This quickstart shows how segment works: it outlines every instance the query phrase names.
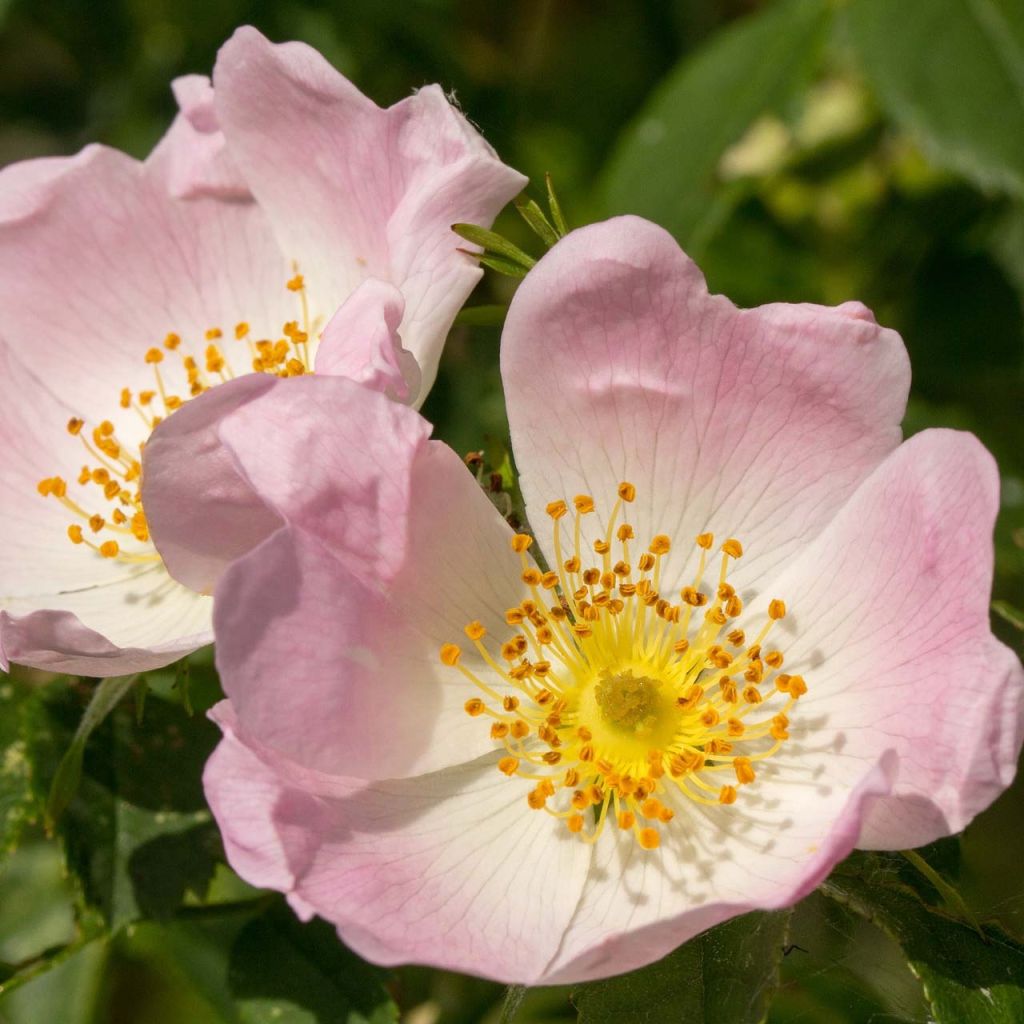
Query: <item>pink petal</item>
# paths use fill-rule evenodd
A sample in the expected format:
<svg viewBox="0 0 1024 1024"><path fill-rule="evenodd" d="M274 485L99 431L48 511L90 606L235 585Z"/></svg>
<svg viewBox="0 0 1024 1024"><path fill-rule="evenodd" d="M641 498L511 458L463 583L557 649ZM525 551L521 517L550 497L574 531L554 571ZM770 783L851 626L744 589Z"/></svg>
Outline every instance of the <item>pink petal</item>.
<svg viewBox="0 0 1024 1024"><path fill-rule="evenodd" d="M412 403L421 393L421 372L414 356L403 347L398 332L405 306L402 294L394 286L375 279L366 279L345 301L324 330L316 357L315 372L346 377L398 401Z"/></svg>
<svg viewBox="0 0 1024 1024"><path fill-rule="evenodd" d="M213 91L209 78L202 75L189 75L174 80L172 87L180 111L168 131L147 160L147 165L166 179L170 194L180 198L214 197L233 200L251 200L251 194L244 177L226 149L224 136L219 127L213 100Z"/></svg>
<svg viewBox="0 0 1024 1024"><path fill-rule="evenodd" d="M959 831L1011 783L1020 753L1024 723L1024 677L1019 660L991 635L988 609L993 568L992 529L998 505L998 479L994 461L972 435L931 429L912 438L877 468L817 540L808 545L762 597L781 596L790 608L776 641L786 653L787 672L803 674L810 690L796 709L819 731L841 736L843 754L870 759L886 748L895 748L899 758L892 795L873 809L858 844L867 848L907 849Z"/></svg>
<svg viewBox="0 0 1024 1024"><path fill-rule="evenodd" d="M276 378L262 374L250 374L224 384L191 401L158 426L145 445L142 499L151 533L168 573L196 593L212 594L219 576L234 560L253 548L282 525L282 519L258 497L219 436L222 418L274 386Z"/></svg>
<svg viewBox="0 0 1024 1024"><path fill-rule="evenodd" d="M877 327L859 303L833 308L777 305L741 312L723 297L708 295L701 273L663 229L634 217L624 217L575 231L551 250L528 276L512 301L503 336L502 363L513 444L530 519L539 527L546 502L588 492L606 514L621 480L635 484L638 500L625 511L643 544L656 533L667 533L676 544L662 572L672 589L686 580L685 566L696 534L707 531L740 538L748 552L736 574L747 583L785 563L803 539L814 536L873 467L896 446L910 377L905 349L896 333Z"/></svg>
<svg viewBox="0 0 1024 1024"><path fill-rule="evenodd" d="M758 800L751 802L745 790L739 804L677 818L665 829L673 831L654 856L639 848L631 835L608 833L596 845L594 859L579 905L560 944L558 958L548 967L544 983L560 984L583 981L628 971L652 962L716 924L750 910L788 907L810 893L855 846L863 821L880 796L889 791L893 759L890 753L873 766L850 759L823 776L824 785L814 785L810 771L798 780L758 779Z"/></svg>
<svg viewBox="0 0 1024 1024"><path fill-rule="evenodd" d="M367 575L394 573L406 557L406 525L410 471L419 449L427 443L430 427L416 412L343 378L308 376L277 381L259 398L246 402L220 423L220 435L255 494L281 517L311 533L329 548L345 555L350 567Z"/></svg>
<svg viewBox="0 0 1024 1024"><path fill-rule="evenodd" d="M0 609L0 670L8 672L11 662L53 672L99 678L126 675L163 667L212 642L213 634L208 627L210 610L195 594L177 600L160 597L169 607L170 615L160 614L150 620L149 633L157 638L148 646L133 646L127 639L119 646L83 624L80 618L71 612L51 609L32 611L22 615L14 615ZM124 608L126 594L98 594L99 600L80 601L85 616L108 619L117 606ZM149 599L143 590L130 595L143 602ZM161 643L164 636L175 638ZM140 644L150 638L141 637Z"/></svg>
<svg viewBox="0 0 1024 1024"><path fill-rule="evenodd" d="M375 783L340 799L311 801L307 795L283 785L261 761L229 733L208 765L204 778L208 798L223 833L230 862L249 882L284 889L303 906L337 925L343 940L363 956L381 964L424 963L526 984L541 980L576 907L591 849L559 832L546 815L528 810L519 787L499 774L490 762L408 780Z"/></svg>
<svg viewBox="0 0 1024 1024"><path fill-rule="evenodd" d="M296 316L296 297L284 287L291 274L256 205L204 199L175 202L145 166L115 151L92 146L73 158L29 162L0 172L0 334L16 358L32 369L66 404L91 422L109 416L120 429L118 400L122 386L136 390L155 387L152 367L144 362L145 353L174 330L202 360L207 328L219 327L229 334L238 321L250 322L254 337L278 336L280 325ZM248 368L250 357L243 343L232 339L224 345L237 370ZM184 382L184 374L169 357L164 364L169 388L176 391ZM143 425L129 412L123 428L139 437ZM48 425L40 425L44 445Z"/></svg>
<svg viewBox="0 0 1024 1024"><path fill-rule="evenodd" d="M451 322L481 274L474 261L457 251L461 241L449 230L454 221L472 221L486 226L526 181L502 163L435 86L386 110L378 108L313 50L299 42L273 46L253 28L241 28L221 50L214 75L217 112L231 152L272 221L287 255L297 261L319 310L333 310L367 275L393 283L406 298L403 340L422 368L424 393L433 380L440 351Z"/></svg>
<svg viewBox="0 0 1024 1024"><path fill-rule="evenodd" d="M511 532L459 458L446 446L426 443L423 422L416 413L341 379L324 377L284 381L225 420L221 433L253 488L289 525L226 571L217 589L218 666L245 737L306 768L319 772L374 778L411 774L466 761L494 749L486 728L466 716L463 703L476 692L460 674L439 663L441 644L463 638L463 625L477 618L495 632L504 630L504 611L526 595L518 559L509 546ZM365 435L377 437L372 456L360 449ZM304 432L306 415L318 432ZM199 533L205 528L202 518L191 525ZM466 664L476 664L471 646Z"/></svg>
<svg viewBox="0 0 1024 1024"><path fill-rule="evenodd" d="M6 346L0 345L0 374L5 396L0 405L0 440L6 454L0 462L0 491L6 530L0 555L0 663L5 669L9 662L88 676L120 675L164 665L212 640L210 602L172 582L159 564L132 568L72 545L65 531L77 518L54 499L41 497L35 489L39 479L69 470L72 480L84 454L80 442L63 429L70 413L37 378L12 359ZM36 433L37 423L52 423L53 433ZM71 487L68 492L81 502L90 500Z"/></svg>

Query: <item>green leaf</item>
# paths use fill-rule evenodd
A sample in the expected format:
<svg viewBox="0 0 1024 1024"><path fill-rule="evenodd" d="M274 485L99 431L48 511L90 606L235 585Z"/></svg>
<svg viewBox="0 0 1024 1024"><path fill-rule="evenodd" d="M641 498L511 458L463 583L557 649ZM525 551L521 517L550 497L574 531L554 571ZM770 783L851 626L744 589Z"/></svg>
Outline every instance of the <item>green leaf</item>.
<svg viewBox="0 0 1024 1024"><path fill-rule="evenodd" d="M1024 195L1024 5L1015 0L853 0L847 12L852 39L865 72L887 112L902 126L916 135L937 164L956 170L983 186Z"/></svg>
<svg viewBox="0 0 1024 1024"><path fill-rule="evenodd" d="M703 1024L756 1024L764 1019L769 1001L777 985L790 912L754 912L724 923L692 940L657 963L625 975L574 987L571 998L579 1011L579 1024Z"/></svg>
<svg viewBox="0 0 1024 1024"><path fill-rule="evenodd" d="M129 705L122 706L90 736L84 748L80 787L58 824L70 870L79 884L83 902L99 910L110 928L114 930L142 916L167 917L189 896L201 898L223 856L218 835L205 804L201 783L202 767L219 738L218 728L205 718L189 717L181 705L164 699L154 693L147 701L145 718L140 725ZM48 696L46 707L56 727L75 718L78 703L73 692L58 684Z"/></svg>
<svg viewBox="0 0 1024 1024"><path fill-rule="evenodd" d="M531 199L519 197L514 202L517 211L528 225L547 247L553 246L558 240L558 234L536 202Z"/></svg>
<svg viewBox="0 0 1024 1024"><path fill-rule="evenodd" d="M1003 600L997 600L992 603L992 610L1003 619L1019 630L1024 630L1024 613L1016 608L1008 602Z"/></svg>
<svg viewBox="0 0 1024 1024"><path fill-rule="evenodd" d="M691 249L706 240L743 193L723 185L716 174L721 155L764 113L780 110L804 86L820 61L831 17L829 4L821 0L785 0L722 31L706 46L684 59L662 82L634 122L623 133L604 175L603 192L610 212L641 214L663 225Z"/></svg>
<svg viewBox="0 0 1024 1024"><path fill-rule="evenodd" d="M104 678L96 686L89 703L68 748L59 765L51 786L45 812L47 826L50 830L77 792L80 783L85 745L90 736L138 680L137 676Z"/></svg>
<svg viewBox="0 0 1024 1024"><path fill-rule="evenodd" d="M272 905L187 920L183 919L161 926L149 922L135 926L118 941L118 954L130 960L142 959L157 973L177 975L180 988L192 989L216 1015L215 1019L240 1024L394 1024L398 1013L384 986L389 974L366 963L342 946L332 928L320 921L302 925L281 899L273 899Z"/></svg>
<svg viewBox="0 0 1024 1024"><path fill-rule="evenodd" d="M16 848L26 828L39 821L45 800L45 787L40 778L38 763L41 749L49 739L37 689L21 685L8 678L0 677L0 854L8 854Z"/></svg>
<svg viewBox="0 0 1024 1024"><path fill-rule="evenodd" d="M482 247L487 255L497 257L519 267L525 272L534 266L536 261L522 250L499 234L476 225L461 223L452 225L452 230L462 238Z"/></svg>
<svg viewBox="0 0 1024 1024"><path fill-rule="evenodd" d="M101 996L109 949L106 940L98 939L79 946L73 946L44 963L22 984L8 983L0 993L0 1020L7 1024L39 1024L43 1022L59 1022L63 1024L99 1024L96 1012Z"/></svg>
<svg viewBox="0 0 1024 1024"><path fill-rule="evenodd" d="M481 264L506 276L521 278L525 277L528 269L520 264L496 255L488 253L481 254L471 253Z"/></svg>
<svg viewBox="0 0 1024 1024"><path fill-rule="evenodd" d="M918 891L884 871L878 874L870 870L871 858L857 857L845 863L823 885L821 891L866 918L891 936L903 949L911 970L921 981L935 1024L1014 1024L1024 1019L1024 946L993 925L982 925L983 937L967 923L954 918L938 908L928 905Z"/></svg>
<svg viewBox="0 0 1024 1024"><path fill-rule="evenodd" d="M551 215L551 219L559 236L563 236L568 233L569 229L554 187L552 178L550 174L545 174L545 181L548 204Z"/></svg>

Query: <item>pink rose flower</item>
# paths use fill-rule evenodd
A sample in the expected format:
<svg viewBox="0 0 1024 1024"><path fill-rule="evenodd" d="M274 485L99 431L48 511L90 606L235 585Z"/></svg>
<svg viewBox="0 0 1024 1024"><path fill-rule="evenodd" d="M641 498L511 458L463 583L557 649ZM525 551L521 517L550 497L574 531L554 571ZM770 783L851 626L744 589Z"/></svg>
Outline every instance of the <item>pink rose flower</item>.
<svg viewBox="0 0 1024 1024"><path fill-rule="evenodd" d="M501 161L435 85L387 109L380 109L303 43L271 44L252 28L241 28L221 50L212 81L191 75L173 85L182 112L145 163L94 145L75 157L27 161L0 172L0 431L7 453L0 468L7 539L0 552L0 668L19 663L87 675L118 675L163 665L210 641L210 598L172 580L153 547L139 492L140 451L155 424L199 392L254 369L270 374L342 373L417 406L433 382L444 336L481 273L449 228L455 220L489 222L525 181ZM392 334L364 337L359 324L383 303L404 332L405 350L392 347Z"/></svg>
<svg viewBox="0 0 1024 1024"><path fill-rule="evenodd" d="M638 968L733 914L791 904L812 890L852 848L908 849L960 830L1011 782L1021 744L1022 665L991 633L988 614L998 482L994 462L972 435L933 429L899 443L910 370L902 341L861 306L772 305L745 311L707 292L701 273L661 228L630 217L574 231L538 263L517 292L504 329L502 365L513 443L533 536L510 529L451 450L432 440L419 414L341 379L278 380L225 415L217 430L221 474L267 516L259 544L220 572L214 607L218 664L229 700L215 710L226 736L206 768L205 787L233 867L250 882L284 891L300 915L323 915L360 954L380 963L421 962L525 984L574 982ZM199 537L206 521L178 509Z"/></svg>

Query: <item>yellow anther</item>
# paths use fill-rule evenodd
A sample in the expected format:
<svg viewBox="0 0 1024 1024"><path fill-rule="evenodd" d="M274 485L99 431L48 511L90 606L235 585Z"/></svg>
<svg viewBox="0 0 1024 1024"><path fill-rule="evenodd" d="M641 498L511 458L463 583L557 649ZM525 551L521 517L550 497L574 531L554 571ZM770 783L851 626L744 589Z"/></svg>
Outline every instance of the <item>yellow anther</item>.
<svg viewBox="0 0 1024 1024"><path fill-rule="evenodd" d="M671 540L667 535L659 534L653 538L649 546L649 551L655 555L662 555L668 553L671 547Z"/></svg>
<svg viewBox="0 0 1024 1024"><path fill-rule="evenodd" d="M77 544L81 544L83 541L83 532L81 526L77 524L73 524L68 527L67 532L68 536L72 543Z"/></svg>
<svg viewBox="0 0 1024 1024"><path fill-rule="evenodd" d="M610 551L610 544L607 542L601 539L594 541L593 548L596 553L603 555Z"/></svg>
<svg viewBox="0 0 1024 1024"><path fill-rule="evenodd" d="M546 805L547 796L536 787L527 794L527 801L530 808L537 810L541 809Z"/></svg>
<svg viewBox="0 0 1024 1024"><path fill-rule="evenodd" d="M554 589L557 585L559 581L558 574L553 571L549 571L544 573L541 579L541 585L546 589Z"/></svg>
<svg viewBox="0 0 1024 1024"><path fill-rule="evenodd" d="M526 534L518 533L513 535L511 542L512 549L518 553L522 553L528 550L533 542L533 538Z"/></svg>
<svg viewBox="0 0 1024 1024"><path fill-rule="evenodd" d="M676 699L676 703L679 708L685 711L694 710L703 698L704 694L704 689L697 684L692 684L685 695L681 696Z"/></svg>
<svg viewBox="0 0 1024 1024"><path fill-rule="evenodd" d="M764 662L774 669L777 669L782 667L784 660L782 653L778 651L769 651L764 656Z"/></svg>
<svg viewBox="0 0 1024 1024"><path fill-rule="evenodd" d="M79 435L84 425L84 419L73 417L67 422L67 429L68 433L75 436Z"/></svg>
<svg viewBox="0 0 1024 1024"><path fill-rule="evenodd" d="M577 512L581 514L587 514L593 512L595 507L594 499L590 495L580 494L573 497L573 504Z"/></svg>
<svg viewBox="0 0 1024 1024"><path fill-rule="evenodd" d="M288 290L295 292L301 291L304 287L304 278L302 274L297 273L295 276L288 280L287 285Z"/></svg>
<svg viewBox="0 0 1024 1024"><path fill-rule="evenodd" d="M149 405L153 400L156 393L153 391L139 391L138 400L140 405L144 407Z"/></svg>
<svg viewBox="0 0 1024 1024"><path fill-rule="evenodd" d="M709 704L701 714L700 721L706 728L711 728L718 724L720 718L718 710Z"/></svg>
<svg viewBox="0 0 1024 1024"><path fill-rule="evenodd" d="M785 617L786 613L786 606L783 600L778 599L774 599L769 603L768 612L769 617L773 620L779 620Z"/></svg>
<svg viewBox="0 0 1024 1024"><path fill-rule="evenodd" d="M655 566L655 557L651 554L646 552L638 558L638 569L642 572L648 572Z"/></svg>
<svg viewBox="0 0 1024 1024"><path fill-rule="evenodd" d="M204 336L207 341L213 341L221 338L223 333L221 329L217 327L211 327L205 331L205 335Z"/></svg>
<svg viewBox="0 0 1024 1024"><path fill-rule="evenodd" d="M636 816L630 811L621 811L617 816L617 825L622 830L631 830L636 822Z"/></svg>
<svg viewBox="0 0 1024 1024"><path fill-rule="evenodd" d="M567 818L566 824L569 831L574 834L578 834L581 833L584 827L584 819L582 815L578 814L573 814Z"/></svg>
<svg viewBox="0 0 1024 1024"><path fill-rule="evenodd" d="M529 735L530 729L529 724L519 718L511 725L511 735L516 739L522 739Z"/></svg>
<svg viewBox="0 0 1024 1024"><path fill-rule="evenodd" d="M157 364L163 361L164 356L161 350L155 347L148 349L145 355L145 362L148 364Z"/></svg>
<svg viewBox="0 0 1024 1024"><path fill-rule="evenodd" d="M696 537L696 544L704 550L710 550L714 543L714 533L702 533Z"/></svg>
<svg viewBox="0 0 1024 1024"><path fill-rule="evenodd" d="M649 827L640 830L637 836L637 840L642 849L649 850L653 850L659 847L660 841L659 833L653 828Z"/></svg>
<svg viewBox="0 0 1024 1024"><path fill-rule="evenodd" d="M519 698L510 695L504 697L502 703L503 709L507 712L514 712L520 705Z"/></svg>
<svg viewBox="0 0 1024 1024"><path fill-rule="evenodd" d="M762 703L763 699L762 695L756 686L748 686L743 689L742 693L743 701L748 704L755 705Z"/></svg>
<svg viewBox="0 0 1024 1024"><path fill-rule="evenodd" d="M508 776L512 776L518 771L519 765L519 759L513 756L508 756L500 759L497 765L499 771Z"/></svg>
<svg viewBox="0 0 1024 1024"><path fill-rule="evenodd" d="M723 785L719 791L718 800L722 805L729 805L735 803L738 795L736 788L730 785Z"/></svg>
<svg viewBox="0 0 1024 1024"><path fill-rule="evenodd" d="M131 404L131 391L127 388L123 388L120 393L119 403L121 408L126 409L130 408Z"/></svg>
<svg viewBox="0 0 1024 1024"><path fill-rule="evenodd" d="M94 514L89 518L88 523L92 532L96 533L103 529L105 522L104 517L98 514Z"/></svg>
<svg viewBox="0 0 1024 1024"><path fill-rule="evenodd" d="M494 740L504 739L510 732L510 727L508 723L504 722L496 722L492 724L490 731L490 737Z"/></svg>
<svg viewBox="0 0 1024 1024"><path fill-rule="evenodd" d="M250 333L250 326L247 322L243 321L236 324L234 328L234 333L236 340L242 340Z"/></svg>
<svg viewBox="0 0 1024 1024"><path fill-rule="evenodd" d="M542 573L534 567L530 567L522 571L521 577L524 582L531 586L537 586L541 583L542 577Z"/></svg>
<svg viewBox="0 0 1024 1024"><path fill-rule="evenodd" d="M645 818L654 818L658 816L662 806L659 800L653 797L649 797L641 803L640 812Z"/></svg>
<svg viewBox="0 0 1024 1024"><path fill-rule="evenodd" d="M721 549L725 554L732 558L737 559L743 556L743 549L740 541L734 538L730 538L723 543Z"/></svg>
<svg viewBox="0 0 1024 1024"><path fill-rule="evenodd" d="M745 756L740 756L733 759L733 767L739 784L750 784L755 781L756 775L750 758Z"/></svg>
<svg viewBox="0 0 1024 1024"><path fill-rule="evenodd" d="M99 550L100 554L106 558L113 558L117 556L120 551L117 541L109 540L100 545Z"/></svg>
<svg viewBox="0 0 1024 1024"><path fill-rule="evenodd" d="M730 737L738 738L743 736L746 728L744 724L740 719L734 718L727 719L727 732Z"/></svg>
<svg viewBox="0 0 1024 1024"><path fill-rule="evenodd" d="M557 520L563 517L567 514L568 510L565 500L557 500L549 503L546 507L546 512L552 519Z"/></svg>
<svg viewBox="0 0 1024 1024"><path fill-rule="evenodd" d="M633 484L626 482L621 482L618 487L617 492L620 499L625 502L630 503L634 501L636 496L636 489Z"/></svg>
<svg viewBox="0 0 1024 1024"><path fill-rule="evenodd" d="M114 436L115 429L114 424L108 420L102 420L98 427L97 431L100 437L107 438Z"/></svg>
<svg viewBox="0 0 1024 1024"><path fill-rule="evenodd" d="M482 639L486 634L486 629L477 619L465 625L464 630L465 634L470 640L475 641Z"/></svg>
<svg viewBox="0 0 1024 1024"><path fill-rule="evenodd" d="M165 338L163 344L165 348L172 351L177 349L181 344L181 339L178 334L171 332Z"/></svg>
<svg viewBox="0 0 1024 1024"><path fill-rule="evenodd" d="M807 687L805 681L800 675L791 677L789 688L789 694L793 699L797 699L807 693Z"/></svg>
<svg viewBox="0 0 1024 1024"><path fill-rule="evenodd" d="M789 738L788 728L789 720L785 714L779 714L772 718L770 729L770 735L777 740L784 740Z"/></svg>
<svg viewBox="0 0 1024 1024"><path fill-rule="evenodd" d="M457 645L450 643L445 643L440 650L440 659L442 663L448 666L455 666L459 661L461 654L461 650Z"/></svg>

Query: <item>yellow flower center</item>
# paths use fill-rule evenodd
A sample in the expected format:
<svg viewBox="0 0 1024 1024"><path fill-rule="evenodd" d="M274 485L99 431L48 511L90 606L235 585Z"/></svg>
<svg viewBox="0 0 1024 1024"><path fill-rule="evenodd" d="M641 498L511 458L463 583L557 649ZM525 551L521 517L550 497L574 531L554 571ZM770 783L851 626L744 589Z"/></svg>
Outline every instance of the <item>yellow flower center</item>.
<svg viewBox="0 0 1024 1024"><path fill-rule="evenodd" d="M543 572L528 559L532 536L516 533L511 543L522 559L522 578L531 595L505 614L513 633L495 652L480 621L469 622L464 633L504 685L497 688L463 663L461 647L449 642L440 649L442 663L457 668L480 692L464 704L468 715L491 719L490 736L505 748L497 766L502 773L534 782L526 797L530 807L553 815L586 842L595 842L610 818L619 829L631 831L642 849L654 849L661 843L658 827L673 820L669 794L707 805L735 803L740 788L755 783L758 763L772 756L788 737L789 713L808 687L801 676L782 674L783 653L765 644L774 623L787 613L782 600L770 600L766 620L752 638L732 623L743 613L743 600L727 579L730 562L743 556L742 544L732 537L720 545L718 583L708 584L705 578L715 539L709 532L695 538L700 557L694 580L671 599L660 592L663 559L673 547L670 537L659 533L634 557L634 527L618 520L623 507L635 499L635 487L622 483L604 537L593 543L594 560L582 547L582 520L596 508L590 495L574 498L573 554L565 558L562 522L570 513L565 501L549 503L556 567Z"/></svg>
<svg viewBox="0 0 1024 1024"><path fill-rule="evenodd" d="M135 392L128 388L121 388L118 403L123 415L134 413L144 425L142 440L123 441L111 419L105 419L89 430L84 417L72 417L65 427L70 434L81 439L87 459L74 479L77 488L72 492L67 479L58 475L42 479L36 487L41 496L57 499L75 518L66 531L72 544L85 546L104 558L151 569L163 564L151 542L141 499L141 454L147 437L158 424L192 398L236 376L220 327L206 329L202 345L192 348L177 333L169 332L160 345L149 348L143 358L154 374L153 387ZM237 322L232 331L234 342L245 345L252 370L287 378L312 372L312 350L321 320L311 321L304 277L296 271L285 287L299 298L300 319L282 324L280 338L253 340L248 322ZM183 374L175 372L176 386L171 385L165 361L178 360ZM139 429L133 423L130 433L137 438Z"/></svg>

